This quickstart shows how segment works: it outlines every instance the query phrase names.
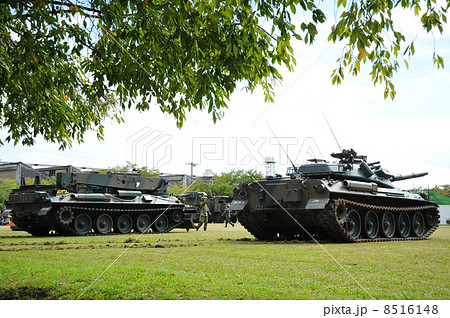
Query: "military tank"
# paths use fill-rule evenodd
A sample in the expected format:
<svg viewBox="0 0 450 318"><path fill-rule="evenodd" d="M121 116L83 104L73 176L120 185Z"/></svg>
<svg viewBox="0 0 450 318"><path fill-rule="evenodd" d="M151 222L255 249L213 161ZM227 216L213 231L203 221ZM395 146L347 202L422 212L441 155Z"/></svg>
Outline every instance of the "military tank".
<svg viewBox="0 0 450 318"><path fill-rule="evenodd" d="M7 211L12 214L14 224L33 235L38 236L44 236L52 234L81 236L86 235L98 235L154 232L155 233L165 233L182 224L185 218L183 209L184 205L176 198L167 194L167 183L165 179L144 177L136 174L113 173L109 174L89 173L58 173L56 185L42 185L37 176L34 185L26 185L23 181L19 189L13 190L6 204Z"/></svg>
<svg viewBox="0 0 450 318"><path fill-rule="evenodd" d="M437 204L430 202L423 196L396 188L392 182L424 176L428 173L414 173L407 175L392 175L377 162L368 163L366 156L359 155L351 149L330 155L338 160L332 164L320 159L311 159L309 163L288 168L287 177L269 178L258 181L241 183L234 191L231 209L237 211L240 223L256 238L262 240L292 239L307 240L320 240L336 242L361 242L411 240L425 239L435 231L439 224L439 213Z"/></svg>

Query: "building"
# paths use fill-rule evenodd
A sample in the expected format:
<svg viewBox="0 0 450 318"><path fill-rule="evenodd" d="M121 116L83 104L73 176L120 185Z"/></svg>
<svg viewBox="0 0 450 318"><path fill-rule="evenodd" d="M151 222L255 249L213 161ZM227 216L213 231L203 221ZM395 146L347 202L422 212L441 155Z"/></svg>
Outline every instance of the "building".
<svg viewBox="0 0 450 318"><path fill-rule="evenodd" d="M28 178L34 178L38 176L43 180L50 180L59 172L78 172L81 170L71 165L63 166L42 165L32 164L26 164L22 162L0 162L0 179L15 179L18 184L20 183L21 177Z"/></svg>
<svg viewBox="0 0 450 318"><path fill-rule="evenodd" d="M180 185L183 187L187 187L191 182L191 178L189 175L183 174L175 174L165 173L161 173L160 177L165 178L163 179L167 180L168 184L169 187L173 187L175 183L176 184Z"/></svg>
<svg viewBox="0 0 450 318"><path fill-rule="evenodd" d="M450 205L441 205L439 206L440 220L440 224L450 224L448 223L447 222L448 219L450 223Z"/></svg>
<svg viewBox="0 0 450 318"><path fill-rule="evenodd" d="M56 176L57 173L64 172L69 172L71 173L76 172L80 172L80 169L70 165L62 166L39 165L33 165L33 168L40 173L42 178L49 179L50 179L55 176Z"/></svg>
<svg viewBox="0 0 450 318"><path fill-rule="evenodd" d="M202 180L206 183L213 183L214 181L214 175L211 169L206 169L202 177L199 177L197 178Z"/></svg>
<svg viewBox="0 0 450 318"><path fill-rule="evenodd" d="M35 178L38 174L40 177L40 172L35 170L30 165L20 162L0 162L0 179L15 179L19 183L22 176L26 178Z"/></svg>
<svg viewBox="0 0 450 318"><path fill-rule="evenodd" d="M185 188L191 184L191 182L192 182L198 179L203 181L206 183L213 183L214 179L214 175L210 169L206 169L202 176L193 176L191 180L190 175L183 174L179 174L161 173L160 176L161 177L167 180L169 184L168 185L169 187L173 187L174 183L180 185Z"/></svg>

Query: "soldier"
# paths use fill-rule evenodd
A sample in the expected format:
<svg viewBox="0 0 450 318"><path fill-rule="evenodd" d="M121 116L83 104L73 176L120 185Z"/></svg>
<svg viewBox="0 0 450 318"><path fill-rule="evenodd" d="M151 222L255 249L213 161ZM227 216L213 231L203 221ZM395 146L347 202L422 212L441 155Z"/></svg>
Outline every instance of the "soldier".
<svg viewBox="0 0 450 318"><path fill-rule="evenodd" d="M200 216L198 225L196 229L198 231L204 223L204 229L206 232L208 221L208 216L211 216L211 214L208 207L206 203L206 199L207 198L203 197L199 205L200 209Z"/></svg>
<svg viewBox="0 0 450 318"><path fill-rule="evenodd" d="M221 215L225 217L225 226L226 228L228 223L232 225L234 228L234 223L231 222L231 214L230 205L226 203L224 211Z"/></svg>

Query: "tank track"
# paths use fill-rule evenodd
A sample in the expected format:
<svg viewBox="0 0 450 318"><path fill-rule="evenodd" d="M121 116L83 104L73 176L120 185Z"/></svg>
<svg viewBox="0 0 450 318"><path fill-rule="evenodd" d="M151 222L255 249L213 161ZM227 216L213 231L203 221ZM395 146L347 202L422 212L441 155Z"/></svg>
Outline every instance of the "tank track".
<svg viewBox="0 0 450 318"><path fill-rule="evenodd" d="M166 215L169 219L173 211L180 210L180 207L176 207L170 208L166 207L146 209L124 209L84 207L76 206L64 206L58 208L54 211L51 211L52 215L51 215L53 226L47 231L37 228L38 229L32 227L26 230L29 233L36 236L50 236L49 232L53 229L56 233L56 235L67 236L94 236L117 235L128 235L131 233L141 233L139 232L134 232L122 233L118 232L100 233L93 231L94 225L92 224L91 230L85 234L81 234L76 231L73 226L74 225L73 221L77 215L84 214L88 214L93 222L96 216L103 214L107 214L111 216L117 216L123 214L129 215L133 218L143 214L149 215L153 224L155 218L161 214ZM144 234L157 234L166 233L183 224L184 222L184 217L178 222L169 221L169 226L163 232L151 231L144 232ZM73 219L69 222L62 222L58 221L58 214L63 210L69 210L73 212Z"/></svg>
<svg viewBox="0 0 450 318"><path fill-rule="evenodd" d="M432 205L400 207L376 205L342 199L331 199L323 210L318 210L316 215L317 223L315 227L306 227L306 229L315 239L333 242L344 243L355 243L389 241L402 241L423 240L429 237L437 228L440 220L437 205ZM406 212L410 214L414 212L418 212L430 210L436 213L435 224L427 229L421 236L417 237L412 236L404 237L393 237L389 238L383 237L377 237L372 239L364 238L360 235L356 238L351 236L345 227L345 223L338 219L337 207L342 204L349 208L353 208L358 210L369 210L378 211L379 213L387 211L394 213ZM253 235L258 239L263 240L290 239L296 239L308 241L312 239L311 236L306 233L301 229L293 235L289 233L280 233L279 229L275 229L268 226L261 226L247 206L238 215L240 223Z"/></svg>
<svg viewBox="0 0 450 318"><path fill-rule="evenodd" d="M321 211L317 216L324 229L329 235L327 239L336 242L368 242L391 241L400 241L423 240L429 237L437 228L440 220L438 210L436 205L415 206L405 207L396 207L390 206L374 205L343 199L338 199L336 200L331 200L328 204L325 210ZM372 210L380 212L388 211L393 213L406 212L417 212L430 210L434 210L437 214L437 218L435 221L435 225L427 229L420 237L409 236L405 238L401 237L397 237L387 238L379 237L371 239L365 238L353 238L348 232L343 223L339 222L337 215L337 208L341 203L350 208Z"/></svg>
<svg viewBox="0 0 450 318"><path fill-rule="evenodd" d="M274 236L269 229L265 229L261 226L259 224L255 219L252 214L249 210L247 206L245 206L244 210L240 211L238 211L238 216L239 222L243 225L245 229L249 232L255 237L260 240L274 240Z"/></svg>

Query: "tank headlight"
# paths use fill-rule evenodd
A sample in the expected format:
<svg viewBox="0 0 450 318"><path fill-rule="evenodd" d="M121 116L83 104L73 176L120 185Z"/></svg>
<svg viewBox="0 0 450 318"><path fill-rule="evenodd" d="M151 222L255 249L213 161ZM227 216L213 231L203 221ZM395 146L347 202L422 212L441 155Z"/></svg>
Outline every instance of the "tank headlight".
<svg viewBox="0 0 450 318"><path fill-rule="evenodd" d="M322 184L318 184L320 185L314 186L314 188L315 190L320 193L324 191L325 190L325 186Z"/></svg>
<svg viewBox="0 0 450 318"><path fill-rule="evenodd" d="M238 195L241 199L247 196L247 192L245 190L241 190L243 191L240 191Z"/></svg>

